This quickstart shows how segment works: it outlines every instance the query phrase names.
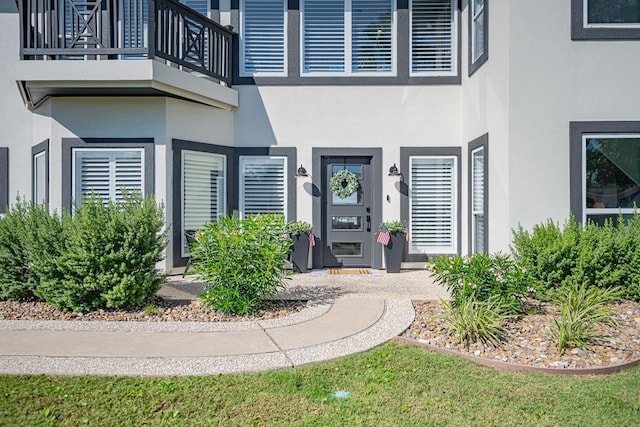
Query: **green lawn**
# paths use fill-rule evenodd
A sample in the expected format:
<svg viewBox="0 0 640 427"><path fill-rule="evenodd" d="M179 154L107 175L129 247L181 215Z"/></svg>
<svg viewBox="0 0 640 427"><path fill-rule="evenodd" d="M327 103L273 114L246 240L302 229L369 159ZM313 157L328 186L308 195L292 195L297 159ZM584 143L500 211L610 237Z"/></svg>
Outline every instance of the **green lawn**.
<svg viewBox="0 0 640 427"><path fill-rule="evenodd" d="M495 371L455 357L431 353L409 346L387 344L375 350L328 363L298 369L245 375L223 375L208 377L133 378L121 377L0 376L0 426L79 425L298 425L321 426L353 425L370 426L414 426L418 425L467 426L523 425L530 426L640 426L640 368L635 368L608 377L558 377L539 374L519 374ZM350 399L332 398L332 391L349 391Z"/></svg>

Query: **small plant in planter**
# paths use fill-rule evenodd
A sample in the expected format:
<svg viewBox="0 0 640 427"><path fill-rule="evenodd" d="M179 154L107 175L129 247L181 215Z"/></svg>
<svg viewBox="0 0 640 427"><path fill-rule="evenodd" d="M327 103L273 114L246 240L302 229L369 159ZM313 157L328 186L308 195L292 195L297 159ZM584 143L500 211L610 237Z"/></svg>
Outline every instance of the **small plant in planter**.
<svg viewBox="0 0 640 427"><path fill-rule="evenodd" d="M384 247L386 266L386 271L389 273L399 273L401 265L404 248L404 244L406 237L406 228L399 220L392 220L390 221L385 221L380 224L377 240L377 242L382 243Z"/></svg>
<svg viewBox="0 0 640 427"><path fill-rule="evenodd" d="M287 224L287 230L293 242L291 257L291 261L294 271L302 273L306 273L309 253L309 245L313 246L315 244L315 240L311 235L312 225L303 221L292 221Z"/></svg>

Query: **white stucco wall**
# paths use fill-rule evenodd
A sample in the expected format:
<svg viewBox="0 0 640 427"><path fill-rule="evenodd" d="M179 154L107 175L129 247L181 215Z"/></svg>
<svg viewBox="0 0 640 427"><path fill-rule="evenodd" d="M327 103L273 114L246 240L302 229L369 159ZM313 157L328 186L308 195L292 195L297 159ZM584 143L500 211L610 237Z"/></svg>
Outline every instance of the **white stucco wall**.
<svg viewBox="0 0 640 427"><path fill-rule="evenodd" d="M640 68L640 41L572 41L570 1L538 0L533 8L528 2L510 2L511 39L510 60L510 121L509 136L510 226L514 228L519 223L528 228L548 218L562 221L569 215L569 121L601 121L640 120L640 87L638 75Z"/></svg>

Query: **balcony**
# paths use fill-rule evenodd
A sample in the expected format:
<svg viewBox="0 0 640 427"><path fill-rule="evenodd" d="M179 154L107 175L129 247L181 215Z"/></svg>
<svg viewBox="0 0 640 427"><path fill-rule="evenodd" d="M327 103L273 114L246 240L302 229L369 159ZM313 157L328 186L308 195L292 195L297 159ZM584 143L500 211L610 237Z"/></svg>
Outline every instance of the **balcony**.
<svg viewBox="0 0 640 427"><path fill-rule="evenodd" d="M233 32L173 0L18 0L20 11L20 60L16 65L17 79L26 103L36 107L49 96L170 96L228 109L238 106L237 92L231 88L232 44Z"/></svg>

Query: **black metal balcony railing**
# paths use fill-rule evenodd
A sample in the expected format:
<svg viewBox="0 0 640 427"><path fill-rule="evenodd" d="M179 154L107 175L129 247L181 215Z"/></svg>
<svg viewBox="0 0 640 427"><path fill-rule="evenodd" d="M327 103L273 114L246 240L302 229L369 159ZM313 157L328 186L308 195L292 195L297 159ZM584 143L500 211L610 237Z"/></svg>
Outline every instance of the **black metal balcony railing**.
<svg viewBox="0 0 640 427"><path fill-rule="evenodd" d="M231 85L232 47L232 32L174 0L20 0L21 32L21 60L59 60L63 59L102 60L148 58L160 58L183 69L197 72Z"/></svg>

